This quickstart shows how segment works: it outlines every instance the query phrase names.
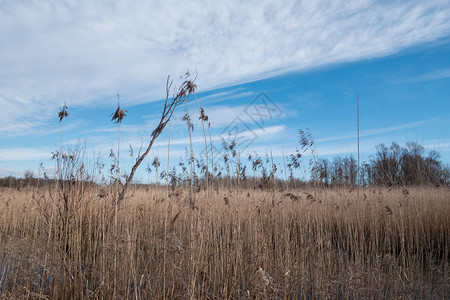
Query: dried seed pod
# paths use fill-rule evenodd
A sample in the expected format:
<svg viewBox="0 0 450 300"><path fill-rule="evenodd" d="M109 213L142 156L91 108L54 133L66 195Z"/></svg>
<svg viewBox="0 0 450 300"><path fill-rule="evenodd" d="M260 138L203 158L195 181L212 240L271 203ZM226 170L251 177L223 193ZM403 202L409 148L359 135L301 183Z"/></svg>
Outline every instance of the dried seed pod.
<svg viewBox="0 0 450 300"><path fill-rule="evenodd" d="M115 112L111 114L112 118L111 121L115 122L116 124L121 123L122 119L126 116L125 112L129 112L126 110L122 110L120 107L120 103L118 103L118 106Z"/></svg>
<svg viewBox="0 0 450 300"><path fill-rule="evenodd" d="M65 103L61 111L59 113L58 111L59 122L60 122L65 118L69 116L67 109L67 107Z"/></svg>

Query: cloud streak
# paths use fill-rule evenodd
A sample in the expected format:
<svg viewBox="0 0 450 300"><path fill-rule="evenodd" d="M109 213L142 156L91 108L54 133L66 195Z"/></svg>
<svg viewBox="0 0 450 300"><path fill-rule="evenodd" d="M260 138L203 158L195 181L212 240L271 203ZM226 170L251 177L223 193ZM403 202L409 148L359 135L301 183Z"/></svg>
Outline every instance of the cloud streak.
<svg viewBox="0 0 450 300"><path fill-rule="evenodd" d="M187 68L199 71L198 86L202 91L260 79L288 72L309 69L328 64L351 61L386 55L417 44L445 37L450 30L450 3L446 1L419 1L399 2L377 1L336 1L331 4L326 1L226 1L222 2L134 1L68 1L4 1L0 8L0 104L5 117L2 132L25 131L30 128L44 124L66 98L71 107L98 104L114 99L118 90L124 97L126 104L154 101L164 96L165 76L183 74ZM14 125L26 119L21 126Z"/></svg>
<svg viewBox="0 0 450 300"><path fill-rule="evenodd" d="M415 122L399 125L374 129L364 130L360 132L360 137L374 136L377 135L403 130L422 127L428 125L435 123L435 122L445 120L445 118L432 118L432 119ZM349 133L342 135L329 137L325 138L317 139L316 142L327 142L343 140L350 139L356 139L356 132L353 133Z"/></svg>
<svg viewBox="0 0 450 300"><path fill-rule="evenodd" d="M28 148L23 147L19 148L6 148L0 149L0 161L13 161L40 160L49 159L51 156L51 150L47 149L37 148Z"/></svg>

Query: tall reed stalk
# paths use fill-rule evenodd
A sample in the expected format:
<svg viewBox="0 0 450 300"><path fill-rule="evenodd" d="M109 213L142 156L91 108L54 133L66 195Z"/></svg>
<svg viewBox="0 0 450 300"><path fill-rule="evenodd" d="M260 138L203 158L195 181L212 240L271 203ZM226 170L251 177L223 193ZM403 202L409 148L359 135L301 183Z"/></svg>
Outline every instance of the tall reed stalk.
<svg viewBox="0 0 450 300"><path fill-rule="evenodd" d="M118 125L118 141L117 166L117 177L116 181L117 189L117 193L115 199L115 206L114 227L115 235L114 233L115 238L114 249L115 254L114 255L114 270L116 275L117 266L117 244L118 222L118 210L120 190L120 170L119 166L120 158L120 131L121 123L123 119L126 115L127 110L123 111L120 107L120 98L119 93L117 96L119 101L117 107L116 111L109 116L112 116L111 122L112 121ZM117 275L114 276L114 296L116 295L117 279Z"/></svg>
<svg viewBox="0 0 450 300"><path fill-rule="evenodd" d="M209 121L208 124L208 131L210 143L211 155L211 186L213 190L214 188L214 158L213 147L211 134L210 129L211 125Z"/></svg>
<svg viewBox="0 0 450 300"><path fill-rule="evenodd" d="M170 151L171 133L171 123L169 120L168 138L168 148L167 165L166 183L167 200L168 198L169 200L169 183L170 165Z"/></svg>
<svg viewBox="0 0 450 300"><path fill-rule="evenodd" d="M189 137L190 143L190 155L189 159L190 165L191 174L190 187L190 201L194 201L192 199L192 194L194 187L195 168L194 151L193 152L192 134L191 129L193 129L193 125L190 118L187 107L187 101L184 102L185 106L186 115L183 117L184 122L185 121L188 128Z"/></svg>
<svg viewBox="0 0 450 300"><path fill-rule="evenodd" d="M113 205L114 195L110 194L104 198L95 197L99 187L91 185L75 207L68 228L63 228L64 219L55 217L53 242L48 259L45 281L41 279L45 245L40 242L47 237L47 231L41 231L45 211L39 209L39 201L29 202L33 190L0 188L0 239L1 243L0 280L2 296L7 299L38 298L41 289L40 299L114 299L162 299L206 299L210 298L231 299L410 299L445 299L449 292L449 215L450 207L448 187L385 188L381 187L361 189L364 198L358 200L355 191L349 188L319 188L318 197L313 197L313 186L284 192L275 189L275 206L270 201L271 191L267 189L245 189L242 185L240 201L233 199L234 190L222 189L216 192L212 202L204 197L199 197L194 211L184 204L176 207L167 201L161 202L165 195L165 189L153 187L150 193L146 188L138 188L119 212L118 233L114 232ZM186 195L187 189L181 187L174 192ZM77 196L80 190L68 190L72 196ZM77 182L77 189L83 189L83 183ZM116 270L112 266L117 255ZM119 236L115 253L116 234Z"/></svg>
<svg viewBox="0 0 450 300"><path fill-rule="evenodd" d="M208 122L208 117L205 113L204 109L200 107L197 98L195 91L194 94L199 112L199 119L201 120L204 137L205 148L206 164L206 188L208 191L209 185L209 163L208 156L209 158L208 151L208 147L207 143L206 132L204 123L207 122Z"/></svg>
<svg viewBox="0 0 450 300"><path fill-rule="evenodd" d="M59 186L58 184L60 175L62 155L63 138L64 132L64 119L69 117L66 102L65 102L62 108L58 113L59 122L61 123L61 133L60 148L58 160L58 164L56 176L55 181L55 192L54 201L58 201L58 190ZM47 276L46 271L48 259L48 250L50 246L54 217L54 205L52 205L50 210L51 210L50 222L49 222L48 226L47 247L45 252L44 265L43 269L44 273L43 279L45 280L46 276ZM43 292L41 288L40 294Z"/></svg>

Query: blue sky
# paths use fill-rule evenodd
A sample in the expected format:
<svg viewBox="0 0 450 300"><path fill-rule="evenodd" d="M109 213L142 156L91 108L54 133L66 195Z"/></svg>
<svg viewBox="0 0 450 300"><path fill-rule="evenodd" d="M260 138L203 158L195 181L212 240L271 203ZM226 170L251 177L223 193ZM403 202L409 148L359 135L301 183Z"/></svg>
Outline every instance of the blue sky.
<svg viewBox="0 0 450 300"><path fill-rule="evenodd" d="M166 78L169 73L176 79L186 71L197 72L198 100L209 116L214 144L220 149L220 136L225 136L232 123L248 130L243 135L253 140L250 146L242 142L242 155L256 151L261 155L271 152L276 162L280 164L283 150L286 155L293 152L298 145L298 129L310 129L315 138L319 156L325 158L356 153L356 94L360 96L361 158L366 161L375 150L375 145L394 141L402 145L413 140L430 149L439 150L445 163L450 163L450 5L447 1L416 1L388 3L383 1L337 1L332 6L320 1L297 2L230 2L214 5L195 1L190 4L140 2L114 3L99 1L61 1L54 3L43 1L2 1L0 5L0 71L0 103L3 114L3 124L0 130L0 176L22 176L27 169L37 172L41 161L50 174L54 164L50 159L52 152L59 149L60 127L57 117L58 109L67 101L70 116L64 124L64 140L66 147L85 142L89 159L101 153L107 165L110 148L117 149L117 126L111 122L109 116L118 104L116 94L120 92L121 106L129 111L122 124L121 139L121 166L126 171L134 159L128 155L129 144L137 151L142 138L145 144L156 124L161 110ZM189 148L188 130L179 118L186 112L180 106L171 124L171 156L174 161L185 155L185 148ZM167 154L168 134L167 129L161 136L138 175L139 179L146 180L145 165L157 154L165 165ZM193 134L195 153L200 153L204 146L201 123L195 121ZM198 121L198 110L194 101L187 107L193 119ZM263 124L252 112L257 107L264 116ZM261 100L261 92L270 99ZM272 115L267 114L266 108L271 108Z"/></svg>

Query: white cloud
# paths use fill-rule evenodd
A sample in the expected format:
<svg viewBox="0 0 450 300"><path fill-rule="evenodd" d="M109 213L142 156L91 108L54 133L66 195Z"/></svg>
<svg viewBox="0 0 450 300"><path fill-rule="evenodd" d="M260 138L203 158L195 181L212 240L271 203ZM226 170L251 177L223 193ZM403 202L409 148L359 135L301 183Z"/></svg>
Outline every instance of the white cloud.
<svg viewBox="0 0 450 300"><path fill-rule="evenodd" d="M257 137L256 140L265 139L269 138L284 131L286 127L283 125L276 125L263 128L260 128L249 131L244 131L239 133L239 138L251 138L255 136ZM170 143L171 147L176 146L180 146L184 147L189 145L190 141L189 136L184 138L179 138L171 139ZM223 138L227 139L227 133L222 133L224 134L212 135L211 139L213 142L217 142L218 146L220 146ZM204 137L201 135L192 138L192 144L199 144L203 147L204 141ZM131 143L135 149L140 148L140 140L135 139L131 139L126 143L130 144ZM168 145L168 140L159 140L155 145L166 148ZM210 140L207 136L207 142L209 143Z"/></svg>
<svg viewBox="0 0 450 300"><path fill-rule="evenodd" d="M198 71L198 88L204 90L251 81L291 71L312 68L322 65L386 55L407 47L447 36L450 29L450 3L446 1L334 1L260 1L187 2L171 1L68 1L3 1L0 7L0 100L3 118L2 132L24 131L42 124L56 112L56 108L66 99L71 106L99 104L103 101L115 101L114 96L119 90L123 97L123 102L136 103L156 100L163 97L166 74L181 75L187 68Z"/></svg>
<svg viewBox="0 0 450 300"><path fill-rule="evenodd" d="M209 105L227 100L252 96L256 96L256 92L245 91L244 92L242 88L238 88L232 90L219 92L199 98L198 100L200 105L204 103Z"/></svg>
<svg viewBox="0 0 450 300"><path fill-rule="evenodd" d="M10 176L18 177L22 177L24 176L24 172L23 170L19 170L6 168L0 168L0 178Z"/></svg>
<svg viewBox="0 0 450 300"><path fill-rule="evenodd" d="M418 128L431 125L439 121L445 120L445 118L433 118L431 119L399 125L387 127L373 129L365 130L360 131L360 137L374 136L377 135L414 128ZM347 133L343 135L329 137L317 139L316 142L326 142L342 140L349 139L356 139L356 130L352 133Z"/></svg>
<svg viewBox="0 0 450 300"><path fill-rule="evenodd" d="M49 150L38 148L27 148L24 147L20 148L6 148L0 149L0 161L16 161L37 160L45 160L51 158L51 151Z"/></svg>
<svg viewBox="0 0 450 300"><path fill-rule="evenodd" d="M450 69L441 69L443 70L438 70L436 71L423 74L407 80L405 81L414 82L428 81L444 79L450 78Z"/></svg>

